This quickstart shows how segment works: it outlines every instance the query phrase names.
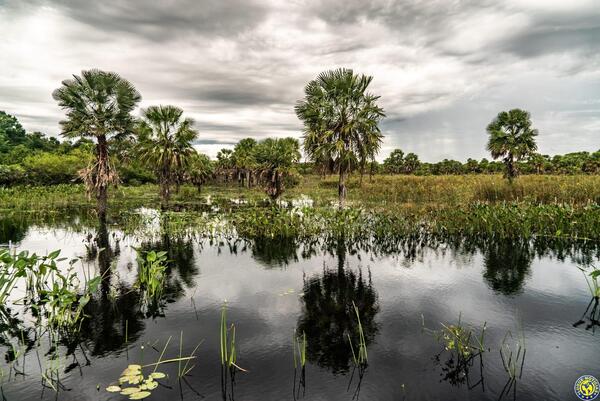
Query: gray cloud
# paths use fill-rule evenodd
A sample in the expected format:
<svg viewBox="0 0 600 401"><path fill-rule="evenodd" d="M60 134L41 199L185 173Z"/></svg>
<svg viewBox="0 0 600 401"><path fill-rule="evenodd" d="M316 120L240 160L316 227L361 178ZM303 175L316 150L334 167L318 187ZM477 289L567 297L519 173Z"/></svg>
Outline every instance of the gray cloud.
<svg viewBox="0 0 600 401"><path fill-rule="evenodd" d="M163 41L190 34L199 33L211 36L229 36L252 29L266 16L268 10L265 6L254 0L205 0L201 1L193 0L163 1L125 0L82 1L76 0L8 0L7 4L14 9L27 12L29 7L49 7L58 9L75 20L85 23L96 29L114 34L129 33L143 36L156 41Z"/></svg>
<svg viewBox="0 0 600 401"><path fill-rule="evenodd" d="M276 0L172 0L152 3L145 0L89 2L70 0L0 0L0 55L0 108L18 116L28 130L40 130L56 136L62 112L49 95L61 80L92 67L116 71L133 82L143 95L142 106L171 103L179 106L195 119L201 138L196 145L214 156L220 146L230 146L243 137L300 136L302 128L293 111L294 103L302 96L305 83L323 70L345 66L373 76L372 92L382 95L380 101L388 116L381 126L386 135L382 157L395 147L418 153L423 159L485 157L485 126L498 111L518 106L529 109L540 132L540 149L549 153L599 148L600 112L597 93L600 88L600 9L594 0L574 0L570 2L549 2L541 0L467 1L423 0L345 0L280 2Z"/></svg>

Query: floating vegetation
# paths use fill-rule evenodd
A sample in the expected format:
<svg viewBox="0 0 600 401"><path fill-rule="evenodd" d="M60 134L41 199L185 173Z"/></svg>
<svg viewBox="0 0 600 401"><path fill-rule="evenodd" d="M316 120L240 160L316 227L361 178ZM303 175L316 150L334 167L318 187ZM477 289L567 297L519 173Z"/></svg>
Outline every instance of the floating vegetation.
<svg viewBox="0 0 600 401"><path fill-rule="evenodd" d="M167 376L163 373L154 371L147 375L144 375L142 371L143 367L137 364L131 364L123 371L118 381L118 385L116 384L109 385L105 390L109 392L118 392L122 395L129 396L129 399L133 400L137 400L145 398L151 395L151 392L158 387L158 380Z"/></svg>
<svg viewBox="0 0 600 401"><path fill-rule="evenodd" d="M358 367L366 366L368 362L367 346L360 318L359 311L353 300L352 303L353 308L356 315L357 323L357 330L358 336L357 353L354 348L352 339L349 333L347 333L353 360L355 366Z"/></svg>
<svg viewBox="0 0 600 401"><path fill-rule="evenodd" d="M183 332L180 333L179 353L179 357L170 359L163 359L172 337L169 337L160 353L157 361L148 365L131 364L123 371L117 383L110 384L105 390L109 392L118 392L123 395L127 395L132 400L142 399L150 396L153 390L157 388L159 384L158 380L166 378L166 373L158 371L160 365L178 362L178 379L181 379L191 372L195 365L189 365L190 362L196 358L195 354L200 344L197 345L189 356L183 356L182 352L183 348ZM153 367L152 371L146 374L142 373L144 369ZM144 346L141 347L143 357Z"/></svg>

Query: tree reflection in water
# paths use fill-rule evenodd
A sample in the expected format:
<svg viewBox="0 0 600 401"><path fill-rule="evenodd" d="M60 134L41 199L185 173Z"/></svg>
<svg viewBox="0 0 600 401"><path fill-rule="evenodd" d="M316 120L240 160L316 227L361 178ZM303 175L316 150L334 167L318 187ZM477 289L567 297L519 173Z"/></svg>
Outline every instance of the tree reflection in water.
<svg viewBox="0 0 600 401"><path fill-rule="evenodd" d="M370 270L366 279L361 269L356 272L345 265L346 250L341 242L337 248L338 264L337 269L331 269L324 267L322 274L309 278L305 278L303 288L303 306L297 329L299 333L306 332L307 344L307 360L332 370L335 374L348 372L352 358L348 337L349 334L354 344L358 342L357 324L356 315L352 306L353 301L358 307L367 345L371 344L377 332L375 317L379 310L378 297L371 280Z"/></svg>
<svg viewBox="0 0 600 401"><path fill-rule="evenodd" d="M495 291L505 295L510 295L518 293L522 290L523 284L528 275L534 256L533 251L528 241L519 239L510 240L506 239L503 240L494 240L486 241L480 246L484 257L484 269L483 277L487 284Z"/></svg>

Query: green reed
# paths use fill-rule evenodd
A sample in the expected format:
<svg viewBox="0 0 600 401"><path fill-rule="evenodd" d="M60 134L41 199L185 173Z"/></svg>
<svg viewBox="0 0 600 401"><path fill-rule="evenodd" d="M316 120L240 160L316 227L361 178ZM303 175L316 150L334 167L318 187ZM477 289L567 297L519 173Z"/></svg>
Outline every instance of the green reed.
<svg viewBox="0 0 600 401"><path fill-rule="evenodd" d="M361 322L358 308L352 300L353 307L357 320L357 327L358 339L357 352L355 352L352 339L349 333L347 333L348 338L350 346L352 356L355 366L366 366L368 362L368 357L366 340Z"/></svg>
<svg viewBox="0 0 600 401"><path fill-rule="evenodd" d="M236 363L237 359L236 336L236 327L234 323L228 326L226 312L227 314L227 305L224 303L221 310L220 335L220 343L221 365L231 369L238 369L242 371L246 371L244 369L239 367Z"/></svg>
<svg viewBox="0 0 600 401"><path fill-rule="evenodd" d="M304 331L300 337L297 333L295 329L292 338L292 342L294 361L294 368L296 369L298 365L298 361L301 368L304 368L306 363L306 335Z"/></svg>

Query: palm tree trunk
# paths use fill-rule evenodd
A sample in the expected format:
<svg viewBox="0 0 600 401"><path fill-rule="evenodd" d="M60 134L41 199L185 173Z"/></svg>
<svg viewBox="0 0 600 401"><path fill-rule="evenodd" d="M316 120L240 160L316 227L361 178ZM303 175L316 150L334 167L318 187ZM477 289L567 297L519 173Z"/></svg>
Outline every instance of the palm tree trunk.
<svg viewBox="0 0 600 401"><path fill-rule="evenodd" d="M106 222L108 191L108 182L110 173L109 168L108 149L106 137L105 135L99 135L97 138L98 141L97 146L97 167L95 180L97 185L96 189L97 207L97 211L100 222Z"/></svg>
<svg viewBox="0 0 600 401"><path fill-rule="evenodd" d="M510 183L514 182L513 181L516 176L516 170L514 164L514 159L512 154L510 154L507 160L507 177Z"/></svg>
<svg viewBox="0 0 600 401"><path fill-rule="evenodd" d="M160 184L160 190L161 202L162 206L168 205L170 197L170 172L168 166L164 164L161 174L160 181L159 186Z"/></svg>
<svg viewBox="0 0 600 401"><path fill-rule="evenodd" d="M347 193L346 184L347 172L345 167L340 166L339 173L338 191L339 199L339 206L342 210L345 206L346 195Z"/></svg>
<svg viewBox="0 0 600 401"><path fill-rule="evenodd" d="M361 166L360 176L359 185L361 188L363 183L363 178L365 171L365 166L363 166L365 165Z"/></svg>

